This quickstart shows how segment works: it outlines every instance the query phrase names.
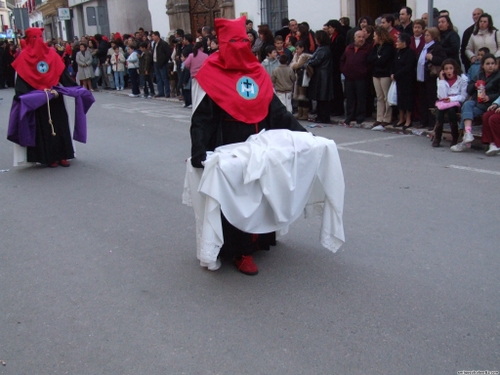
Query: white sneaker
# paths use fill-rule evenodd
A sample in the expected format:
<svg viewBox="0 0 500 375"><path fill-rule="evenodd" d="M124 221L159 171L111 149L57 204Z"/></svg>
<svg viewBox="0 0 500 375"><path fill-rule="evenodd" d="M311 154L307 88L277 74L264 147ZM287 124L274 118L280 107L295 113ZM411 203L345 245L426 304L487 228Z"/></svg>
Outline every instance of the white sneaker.
<svg viewBox="0 0 500 375"><path fill-rule="evenodd" d="M121 89L117 87L116 90L117 91L119 91Z"/></svg>
<svg viewBox="0 0 500 375"><path fill-rule="evenodd" d="M218 270L221 266L221 262L218 258L215 262L212 262L208 263L200 261L200 266L205 267L207 267L209 271L214 271Z"/></svg>
<svg viewBox="0 0 500 375"><path fill-rule="evenodd" d="M142 95L141 93L140 98L146 98L146 97L143 93Z"/></svg>
<svg viewBox="0 0 500 375"><path fill-rule="evenodd" d="M466 132L463 137L463 143L469 143L474 141L474 137L471 133L467 132Z"/></svg>
<svg viewBox="0 0 500 375"><path fill-rule="evenodd" d="M381 125L378 125L374 127L370 130L377 131L385 131L385 127Z"/></svg>
<svg viewBox="0 0 500 375"><path fill-rule="evenodd" d="M489 148L486 152L486 155L489 156L494 156L500 153L500 148L498 148L495 144L491 144L490 143Z"/></svg>
<svg viewBox="0 0 500 375"><path fill-rule="evenodd" d="M450 147L450 150L454 152L462 152L470 148L470 143L462 143L464 142L460 143Z"/></svg>
<svg viewBox="0 0 500 375"><path fill-rule="evenodd" d="M153 97L150 95L147 96L148 99L152 99Z"/></svg>
<svg viewBox="0 0 500 375"><path fill-rule="evenodd" d="M132 94L128 94L129 97L134 97L135 98L140 96L138 95L137 95L130 93Z"/></svg>

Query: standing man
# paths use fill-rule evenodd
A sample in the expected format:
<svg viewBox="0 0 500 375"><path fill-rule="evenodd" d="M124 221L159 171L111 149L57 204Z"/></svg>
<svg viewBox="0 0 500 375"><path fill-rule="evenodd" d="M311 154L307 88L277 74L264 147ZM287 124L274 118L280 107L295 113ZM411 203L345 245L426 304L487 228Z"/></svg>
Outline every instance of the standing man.
<svg viewBox="0 0 500 375"><path fill-rule="evenodd" d="M154 96L155 98L162 97L170 98L170 87L168 77L168 61L170 60L172 53L171 49L168 43L162 40L158 31L155 31L151 34L154 42L153 57L154 68L157 84L158 94Z"/></svg>
<svg viewBox="0 0 500 375"><path fill-rule="evenodd" d="M298 30L298 23L295 19L291 19L289 22L289 34L286 36L284 45L287 45L290 37L292 36L296 37L296 34Z"/></svg>
<svg viewBox="0 0 500 375"><path fill-rule="evenodd" d="M283 18L281 23L282 27L281 29L275 32L275 37L278 36L280 36L285 40L287 36L290 32L289 25L290 22L288 18Z"/></svg>
<svg viewBox="0 0 500 375"><path fill-rule="evenodd" d="M408 7L403 7L400 11L399 16L399 20L400 22L397 28L401 33L405 33L411 36L413 36L413 22L411 21L412 13L412 9Z"/></svg>
<svg viewBox="0 0 500 375"><path fill-rule="evenodd" d="M470 38L473 33L475 27L480 17L484 13L481 8L475 8L472 14L473 21L474 23L464 31L461 43L460 52L461 60L465 68L465 70L467 73L471 65L470 61L465 52Z"/></svg>
<svg viewBox="0 0 500 375"><path fill-rule="evenodd" d="M360 30L354 34L354 42L347 47L340 61L340 68L345 77L345 88L347 116L344 123L348 125L353 121L360 125L365 120L367 99L367 89L366 84L369 71L368 56L371 51L371 46L365 43L365 35L364 31Z"/></svg>
<svg viewBox="0 0 500 375"><path fill-rule="evenodd" d="M393 38L395 44L397 41L398 36L401 32L395 28L394 25L395 17L391 14L386 14L382 16L381 21L381 27L385 28Z"/></svg>

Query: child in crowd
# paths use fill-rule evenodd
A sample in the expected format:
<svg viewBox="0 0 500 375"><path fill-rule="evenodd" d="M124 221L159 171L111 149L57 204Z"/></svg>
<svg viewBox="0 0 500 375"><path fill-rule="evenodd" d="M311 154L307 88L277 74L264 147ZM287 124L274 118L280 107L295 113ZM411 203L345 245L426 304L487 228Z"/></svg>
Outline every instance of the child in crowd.
<svg viewBox="0 0 500 375"><path fill-rule="evenodd" d="M491 53L490 52L489 48L485 47L478 49L477 58L477 60L473 63L471 65L467 73L467 78L468 76L469 81L476 79L477 76L480 70L482 58L487 54Z"/></svg>
<svg viewBox="0 0 500 375"><path fill-rule="evenodd" d="M140 97L151 99L155 94L153 83L152 74L150 74L154 71L152 55L148 49L149 43L147 42L141 42L140 45L141 56L139 58L139 73L141 77L140 83L143 83L143 93Z"/></svg>
<svg viewBox="0 0 500 375"><path fill-rule="evenodd" d="M277 96L284 105L289 112L292 112L292 92L294 84L296 80L295 74L291 68L287 65L288 61L287 56L283 54L279 57L279 61L280 65L273 71L271 77Z"/></svg>
<svg viewBox="0 0 500 375"><path fill-rule="evenodd" d="M500 72L496 70L496 59L494 55L490 54L486 54L481 61L481 69L475 80L471 80L467 89L467 93L471 96L471 100L466 101L462 107L460 128L465 129L465 133L462 142L451 147L451 150L455 152L461 152L469 148L474 138L472 134L472 125L474 118L483 115L492 104L499 96L500 92Z"/></svg>
<svg viewBox="0 0 500 375"><path fill-rule="evenodd" d="M114 49L114 53L111 56L110 62L113 70L116 90L124 90L124 76L125 64L126 60L124 55L120 47L116 45Z"/></svg>
<svg viewBox="0 0 500 375"><path fill-rule="evenodd" d="M132 93L128 95L131 97L139 97L140 93L139 86L139 74L138 70L139 66L139 56L136 50L135 42L129 42L128 47L129 55L127 58L127 68L129 75L130 82L132 87Z"/></svg>
<svg viewBox="0 0 500 375"><path fill-rule="evenodd" d="M276 49L278 56L285 55L286 55L287 59L287 65L290 63L293 57L292 53L288 48L284 48L284 44L283 37L279 35L274 38L274 45Z"/></svg>
<svg viewBox="0 0 500 375"><path fill-rule="evenodd" d="M466 75L462 74L461 68L454 59L446 59L443 63L439 76L437 92L438 97L438 101L436 102L437 112L436 116L437 120L432 147L439 147L442 136L445 115L447 114L450 125L452 137L451 147L456 145L458 140L458 121L457 114L460 110L461 105L465 100L467 96L467 91L468 79Z"/></svg>
<svg viewBox="0 0 500 375"><path fill-rule="evenodd" d="M183 108L191 108L192 104L191 91L191 75L189 70L183 65L188 56L189 51L184 51L181 55L181 71L180 78L182 90L182 94L184 101Z"/></svg>
<svg viewBox="0 0 500 375"><path fill-rule="evenodd" d="M297 42L297 38L293 36L290 36L287 41L285 47L289 49L293 56L296 50L295 46Z"/></svg>
<svg viewBox="0 0 500 375"><path fill-rule="evenodd" d="M208 53L208 55L210 55L218 51L219 50L219 46L218 41L216 38L212 38L211 42L210 43L210 49Z"/></svg>
<svg viewBox="0 0 500 375"><path fill-rule="evenodd" d="M277 68L279 65L279 61L277 58L278 54L276 50L275 46L268 46L265 48L266 56L267 56L261 63L271 78L273 70Z"/></svg>

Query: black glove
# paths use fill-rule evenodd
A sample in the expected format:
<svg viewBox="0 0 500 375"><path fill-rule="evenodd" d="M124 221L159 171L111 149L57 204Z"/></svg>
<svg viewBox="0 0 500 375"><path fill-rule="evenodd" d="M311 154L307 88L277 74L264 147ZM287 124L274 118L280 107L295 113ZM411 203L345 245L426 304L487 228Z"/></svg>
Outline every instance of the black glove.
<svg viewBox="0 0 500 375"><path fill-rule="evenodd" d="M206 156L205 154L203 155L195 156L191 157L191 165L195 168L204 168L204 167L201 162L206 160Z"/></svg>

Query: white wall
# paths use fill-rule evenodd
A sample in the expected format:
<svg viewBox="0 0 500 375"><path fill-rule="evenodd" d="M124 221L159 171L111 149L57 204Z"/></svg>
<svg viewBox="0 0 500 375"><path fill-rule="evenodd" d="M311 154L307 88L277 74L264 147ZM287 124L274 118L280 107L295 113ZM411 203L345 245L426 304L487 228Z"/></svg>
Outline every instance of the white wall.
<svg viewBox="0 0 500 375"><path fill-rule="evenodd" d="M148 6L150 14L151 14L152 28L153 31L159 31L162 38L167 37L170 31L169 17L166 13L166 0L148 0Z"/></svg>
<svg viewBox="0 0 500 375"><path fill-rule="evenodd" d="M327 21L331 19L338 19L342 16L340 13L340 1L338 0L329 1L313 0L303 1L305 0L288 0L288 19L296 19L299 23L306 21L310 26L311 30L320 30Z"/></svg>
<svg viewBox="0 0 500 375"><path fill-rule="evenodd" d="M247 19L253 20L254 29L257 30L257 26L261 24L262 18L260 12L260 0L240 1L234 1L235 13L236 18L240 17L240 13L247 13Z"/></svg>

